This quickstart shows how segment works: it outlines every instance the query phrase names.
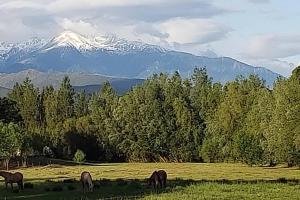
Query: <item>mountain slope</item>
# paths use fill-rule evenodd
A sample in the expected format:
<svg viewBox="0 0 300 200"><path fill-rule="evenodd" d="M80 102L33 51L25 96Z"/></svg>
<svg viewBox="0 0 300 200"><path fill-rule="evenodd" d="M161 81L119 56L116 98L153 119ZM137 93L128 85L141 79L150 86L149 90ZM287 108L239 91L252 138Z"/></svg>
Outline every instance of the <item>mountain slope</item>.
<svg viewBox="0 0 300 200"><path fill-rule="evenodd" d="M197 56L187 53L167 50L158 46L150 45L139 42L131 42L111 36L86 37L69 31L66 31L49 41L45 40L39 40L29 43L28 48L19 45L15 45L10 50L3 51L0 61L0 72L17 72L31 68L45 72L49 71L74 72L74 71L81 72L105 74L105 75L132 78L144 78L156 73L164 72L171 73L177 70L184 77L191 75L195 66L200 67L206 67L209 75L212 76L214 81L226 82L235 78L239 75L247 76L250 74L256 74L265 79L269 86L280 75L264 68L257 68L227 57L215 58L210 58L203 56Z"/></svg>
<svg viewBox="0 0 300 200"><path fill-rule="evenodd" d="M120 78L107 76L96 74L92 74L76 72L69 73L65 72L41 72L31 69L23 71L16 73L0 74L0 87L12 89L16 82L21 83L28 77L36 87L41 88L51 84L54 88L58 88L64 76L69 76L71 83L77 91L84 90L89 93L91 93L99 90L105 81L109 81L114 89L119 93L123 93L129 90L134 86L140 84L145 80L141 79L136 79Z"/></svg>
<svg viewBox="0 0 300 200"><path fill-rule="evenodd" d="M2 87L0 87L0 97L6 97L10 90L6 88Z"/></svg>
<svg viewBox="0 0 300 200"><path fill-rule="evenodd" d="M116 92L117 94L121 95L132 89L135 86L142 84L145 81L142 79L123 79L119 80L111 80L109 81L112 87ZM75 91L80 92L80 91L84 91L89 94L100 91L103 85L104 84L101 84L97 85L90 85L78 86L74 86Z"/></svg>

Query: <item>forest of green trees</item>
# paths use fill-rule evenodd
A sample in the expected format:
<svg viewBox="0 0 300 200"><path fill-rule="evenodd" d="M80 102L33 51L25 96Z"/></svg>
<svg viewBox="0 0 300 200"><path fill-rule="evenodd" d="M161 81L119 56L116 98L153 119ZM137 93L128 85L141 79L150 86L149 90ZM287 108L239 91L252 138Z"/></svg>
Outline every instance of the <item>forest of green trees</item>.
<svg viewBox="0 0 300 200"><path fill-rule="evenodd" d="M246 78L240 77L223 85L213 82L204 69L196 68L190 79L182 79L178 72L171 76L165 74L155 75L148 79L141 85L135 87L124 95L118 96L107 81L100 91L92 95L88 95L83 92L75 94L68 77L64 78L59 89L55 89L51 86L41 89L35 88L28 78L21 84L16 84L8 98L0 98L0 157L9 162L10 158L19 155L25 160L28 156L49 154L55 158L73 159L75 152L79 149L85 153L87 160L106 162L126 161L149 162L157 161L174 162L242 162L251 165L275 165L279 163L284 163L292 166L300 164L300 66L293 71L290 78L281 78L276 81L271 89L266 86L263 80L253 75Z"/></svg>

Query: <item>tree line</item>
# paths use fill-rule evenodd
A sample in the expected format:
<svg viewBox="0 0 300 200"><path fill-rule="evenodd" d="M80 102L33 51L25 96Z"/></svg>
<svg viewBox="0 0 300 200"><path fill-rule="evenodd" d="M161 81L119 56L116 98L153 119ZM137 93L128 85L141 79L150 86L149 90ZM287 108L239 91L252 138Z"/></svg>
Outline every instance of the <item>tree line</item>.
<svg viewBox="0 0 300 200"><path fill-rule="evenodd" d="M146 80L142 85L136 86L122 96L117 95L109 83L105 83L99 92L89 95L84 92L75 93L68 77L64 78L58 90L49 85L42 89L36 88L28 78L23 83L15 85L8 98L0 98L0 156L8 163L10 158L17 155L21 156L26 164L26 158L30 155L50 155L59 158L72 159L75 153L79 149L85 153L88 160L107 162L125 161L150 162L156 161L175 162L242 162L251 165L275 165L279 163L285 163L291 166L300 165L300 66L293 71L290 78L278 78L271 89L266 86L264 81L257 76L239 77L223 85L219 83L213 83L204 68L196 68L190 79L183 79L177 71L171 76L164 74L154 75Z"/></svg>

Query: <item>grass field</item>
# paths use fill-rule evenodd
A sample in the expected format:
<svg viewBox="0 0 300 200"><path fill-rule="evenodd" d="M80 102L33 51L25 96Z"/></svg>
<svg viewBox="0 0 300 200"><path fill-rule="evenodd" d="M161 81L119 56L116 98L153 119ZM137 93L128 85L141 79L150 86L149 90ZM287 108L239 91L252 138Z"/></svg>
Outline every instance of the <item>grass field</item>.
<svg viewBox="0 0 300 200"><path fill-rule="evenodd" d="M54 165L42 167L27 168L19 170L24 174L25 182L33 183L33 189L26 189L18 193L5 190L4 186L0 182L0 199L60 199L127 199L125 198L137 199L238 199L300 199L300 172L299 168L293 168L277 167L271 168L265 167L250 167L240 164L229 164L225 163L219 164L172 163L124 163L120 164L103 164L95 166L68 166ZM165 169L168 174L168 187L157 192L150 188L145 183L145 178L149 177L152 171L157 169ZM81 171L90 171L95 181L95 192L85 195L81 191L80 183L78 182Z"/></svg>

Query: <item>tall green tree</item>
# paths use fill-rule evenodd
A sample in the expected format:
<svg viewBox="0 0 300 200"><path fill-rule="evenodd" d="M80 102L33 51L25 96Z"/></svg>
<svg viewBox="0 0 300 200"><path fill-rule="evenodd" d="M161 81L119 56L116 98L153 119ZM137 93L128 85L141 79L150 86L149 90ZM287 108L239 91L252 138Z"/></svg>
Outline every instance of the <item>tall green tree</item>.
<svg viewBox="0 0 300 200"><path fill-rule="evenodd" d="M16 123L21 122L22 119L19 113L19 108L18 110L17 104L16 102L8 98L4 97L2 98L0 98L0 121L4 122L5 123L13 122Z"/></svg>
<svg viewBox="0 0 300 200"><path fill-rule="evenodd" d="M276 84L274 89L275 107L272 120L273 132L272 136L273 138L272 145L275 150L275 157L278 162L286 162L290 166L297 164L300 162L299 158L300 152L298 141L299 141L300 128L299 124L300 122L300 118L299 114L300 110L300 87L299 70L298 66L293 72L291 77L287 80L283 79L279 80Z"/></svg>
<svg viewBox="0 0 300 200"><path fill-rule="evenodd" d="M109 82L105 82L101 90L98 94L94 94L91 98L89 105L90 114L91 120L93 124L96 129L96 135L102 148L107 150L106 155L112 156L112 147L113 149L111 138L116 134L117 128L117 124L114 117L114 112L118 102L118 98L115 92L111 86Z"/></svg>
<svg viewBox="0 0 300 200"><path fill-rule="evenodd" d="M20 111L20 114L23 120L24 125L27 131L32 132L34 133L38 127L37 118L38 113L37 115L38 108L37 110L38 98L38 93L39 93L38 89L36 89L28 78L26 78L24 82L21 85L17 84L14 87L12 91L9 95L9 98L16 102L17 102L17 106Z"/></svg>
<svg viewBox="0 0 300 200"><path fill-rule="evenodd" d="M18 154L19 151L21 147L21 135L22 135L20 127L17 125L12 123L6 124L5 124L2 122L0 122L0 139L1 137L0 144L0 158L4 159L6 168L8 171L9 166L9 162L12 157Z"/></svg>
<svg viewBox="0 0 300 200"><path fill-rule="evenodd" d="M63 121L74 116L74 97L75 93L73 88L71 84L70 85L70 80L67 76L63 78L63 79L59 89L57 92L57 101L58 103L57 108L59 121Z"/></svg>

